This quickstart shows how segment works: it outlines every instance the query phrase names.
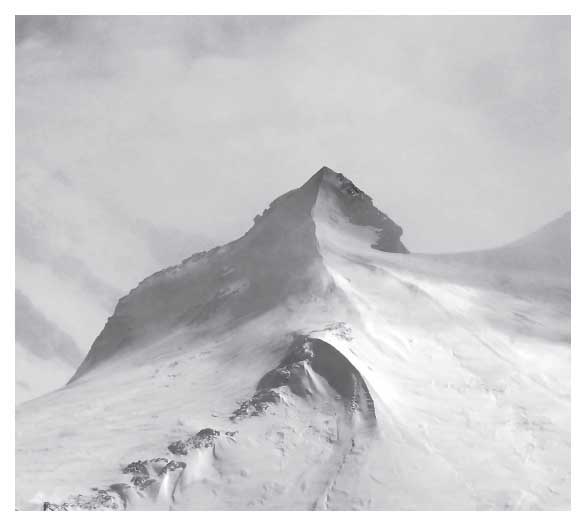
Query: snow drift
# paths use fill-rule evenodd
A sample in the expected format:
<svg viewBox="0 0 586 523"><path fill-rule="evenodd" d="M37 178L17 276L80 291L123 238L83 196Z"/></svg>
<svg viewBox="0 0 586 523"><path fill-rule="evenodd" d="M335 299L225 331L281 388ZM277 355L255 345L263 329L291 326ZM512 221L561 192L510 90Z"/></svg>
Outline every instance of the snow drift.
<svg viewBox="0 0 586 523"><path fill-rule="evenodd" d="M68 386L17 409L17 504L20 508L75 509L171 508L176 509L529 509L569 508L570 439L569 332L570 321L569 216L512 245L491 251L438 256L409 254L401 240L402 228L374 207L372 199L342 175L323 167L303 186L276 199L241 239L189 258L150 277L122 299Z"/></svg>

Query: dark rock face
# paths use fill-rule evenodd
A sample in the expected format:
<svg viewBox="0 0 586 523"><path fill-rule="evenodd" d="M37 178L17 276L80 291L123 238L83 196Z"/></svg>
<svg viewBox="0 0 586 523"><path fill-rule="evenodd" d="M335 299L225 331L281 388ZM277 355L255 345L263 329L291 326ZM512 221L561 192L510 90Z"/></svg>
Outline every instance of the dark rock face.
<svg viewBox="0 0 586 523"><path fill-rule="evenodd" d="M190 449L204 448L213 446L216 439L220 436L220 432L211 428L207 428L201 430L196 434L183 441L179 440L172 443L168 446L168 450L173 454L178 455L187 455Z"/></svg>
<svg viewBox="0 0 586 523"><path fill-rule="evenodd" d="M230 417L234 421L247 417L261 415L272 405L278 403L281 399L280 389L285 388L297 396L304 398L311 397L314 392L313 387L307 373L308 368L323 377L336 392L345 404L350 415L359 410L368 418L374 421L376 418L373 400L362 377L355 367L337 350L332 346L324 341L306 336L296 336L287 354L276 369L271 370L261 378L257 386L257 391L251 399L244 402Z"/></svg>

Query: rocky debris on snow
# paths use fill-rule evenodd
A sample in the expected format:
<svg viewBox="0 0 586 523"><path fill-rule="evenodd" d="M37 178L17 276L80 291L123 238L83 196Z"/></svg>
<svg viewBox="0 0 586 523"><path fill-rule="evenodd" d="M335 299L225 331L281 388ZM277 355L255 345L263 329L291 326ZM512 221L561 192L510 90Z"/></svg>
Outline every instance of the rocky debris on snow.
<svg viewBox="0 0 586 523"><path fill-rule="evenodd" d="M146 460L144 461L139 461L133 462L125 466L121 471L125 474L131 474L132 476L130 481L136 488L141 489L145 489L155 481L150 475L148 464Z"/></svg>
<svg viewBox="0 0 586 523"><path fill-rule="evenodd" d="M43 505L43 511L65 511L69 510L69 504L66 503L62 504L56 504L48 502L44 502Z"/></svg>
<svg viewBox="0 0 586 523"><path fill-rule="evenodd" d="M154 458L149 461L150 465L156 473L160 473L167 464L169 461L169 459L164 457L157 457L159 458Z"/></svg>
<svg viewBox="0 0 586 523"><path fill-rule="evenodd" d="M253 416L258 416L265 412L269 407L271 405L280 401L280 396L278 392L271 390L260 390L250 399L243 402L240 406L229 418L233 421L244 417Z"/></svg>
<svg viewBox="0 0 586 523"><path fill-rule="evenodd" d="M156 478L163 476L169 472L186 468L186 463L159 457L147 461L143 460L133 462L125 466L122 470L123 473L132 475L130 482L137 488L143 490L147 488L158 481Z"/></svg>
<svg viewBox="0 0 586 523"><path fill-rule="evenodd" d="M158 457L147 460L140 460L134 461L122 467L121 473L132 476L128 483L119 483L113 484L107 489L92 489L98 492L93 496L77 495L62 503L43 502L43 511L99 510L113 510L126 509L133 492L140 497L156 497L161 482L167 475L176 472L181 475L187 467L187 463L183 461L178 461L164 457ZM219 431L211 428L206 428L184 441L176 441L167 447L171 453L178 455L187 455L190 450L213 447L217 438L223 433ZM238 431L228 431L224 432L227 437L234 438Z"/></svg>
<svg viewBox="0 0 586 523"><path fill-rule="evenodd" d="M147 461L135 461L125 466L122 470L123 473L128 474L138 475L139 476L144 475L148 476Z"/></svg>
<svg viewBox="0 0 586 523"><path fill-rule="evenodd" d="M190 437L186 440L179 440L172 443L168 446L168 450L175 455L187 455L190 449L205 448L213 446L216 439L220 436L220 432L214 429L206 428L201 430L196 434Z"/></svg>
<svg viewBox="0 0 586 523"><path fill-rule="evenodd" d="M187 466L185 462L170 460L165 466L162 470L160 474L161 475L167 474L169 472L174 471L179 469L183 470Z"/></svg>
<svg viewBox="0 0 586 523"><path fill-rule="evenodd" d="M94 496L90 496L79 494L73 497L69 501L59 504L48 502L43 502L43 511L62 511L85 510L117 510L121 508L120 499L112 491L108 490L98 489Z"/></svg>

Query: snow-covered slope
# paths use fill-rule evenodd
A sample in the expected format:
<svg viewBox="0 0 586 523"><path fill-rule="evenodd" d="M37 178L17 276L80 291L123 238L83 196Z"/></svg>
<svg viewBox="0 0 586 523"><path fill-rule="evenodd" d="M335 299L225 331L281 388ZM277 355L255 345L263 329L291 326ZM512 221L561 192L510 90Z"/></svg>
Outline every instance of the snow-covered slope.
<svg viewBox="0 0 586 523"><path fill-rule="evenodd" d="M491 250L456 254L444 255L448 258L463 260L488 267L496 267L525 272L539 272L566 276L570 273L571 258L570 254L571 234L571 216L569 212L529 235L503 247Z"/></svg>
<svg viewBox="0 0 586 523"><path fill-rule="evenodd" d="M570 461L569 409L570 405L569 360L570 285L568 264L536 261L555 252L569 261L569 219L503 249L470 254L438 256L406 254L400 227L375 208L371 199L343 176L323 167L302 187L275 200L245 236L229 244L188 258L183 263L149 277L121 301L68 386L17 409L17 506L30 509L50 501L50 508L126 508L421 509L568 508ZM530 258L530 267L517 261Z"/></svg>

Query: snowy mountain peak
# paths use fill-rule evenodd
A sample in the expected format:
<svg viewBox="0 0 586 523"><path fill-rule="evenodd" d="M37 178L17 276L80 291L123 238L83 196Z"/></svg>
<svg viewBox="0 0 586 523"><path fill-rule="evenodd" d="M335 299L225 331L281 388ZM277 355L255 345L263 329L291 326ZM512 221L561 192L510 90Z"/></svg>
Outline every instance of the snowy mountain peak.
<svg viewBox="0 0 586 523"><path fill-rule="evenodd" d="M315 179L321 180L325 175L335 175L339 173L337 173L328 167L324 165L310 178L310 180Z"/></svg>
<svg viewBox="0 0 586 523"><path fill-rule="evenodd" d="M403 229L394 222L385 214L375 207L372 198L341 173L336 172L324 165L303 185L298 189L290 191L273 201L263 215L255 217L255 225L265 217L274 213L275 209L283 207L295 208L295 215L299 218L311 214L313 222L322 221L330 221L335 217L335 223L342 227L344 223L366 228L375 235L369 247L388 252L407 253L408 251L401 241ZM327 213L322 212L324 206L328 207ZM362 232L368 234L368 230Z"/></svg>
<svg viewBox="0 0 586 523"><path fill-rule="evenodd" d="M407 252L400 239L403 230L374 206L372 199L341 174L324 166L300 188L290 191L273 201L244 236L226 245L194 255L178 265L152 275L120 301L72 381L104 361L132 350L140 349L176 332L187 329L200 335L223 329L227 323L234 325L266 313L274 308L300 306L309 302L321 301L339 291L323 260L323 243L330 238L344 238L344 242L353 243L366 252L371 249L399 253Z"/></svg>
<svg viewBox="0 0 586 523"><path fill-rule="evenodd" d="M347 178L341 173L335 171L326 166L323 166L304 184L303 188L310 187L319 190L328 189L337 191L350 197L364 198L371 199L368 195L359 189L351 180Z"/></svg>
<svg viewBox="0 0 586 523"><path fill-rule="evenodd" d="M570 330L569 215L522 240L501 249L458 255L405 255L380 251L403 251L400 227L373 206L371 198L340 174L323 168L304 185L276 199L241 239L189 258L181 264L152 275L121 300L68 387L20 406L17 412L17 507L51 510L168 508L175 509L560 509L570 505Z"/></svg>

